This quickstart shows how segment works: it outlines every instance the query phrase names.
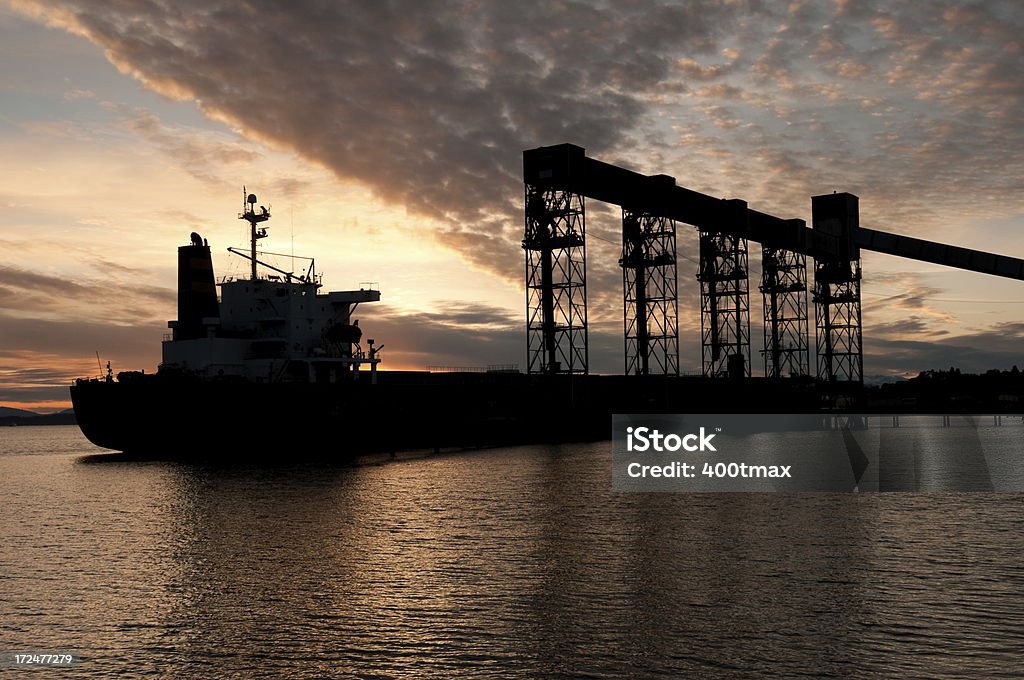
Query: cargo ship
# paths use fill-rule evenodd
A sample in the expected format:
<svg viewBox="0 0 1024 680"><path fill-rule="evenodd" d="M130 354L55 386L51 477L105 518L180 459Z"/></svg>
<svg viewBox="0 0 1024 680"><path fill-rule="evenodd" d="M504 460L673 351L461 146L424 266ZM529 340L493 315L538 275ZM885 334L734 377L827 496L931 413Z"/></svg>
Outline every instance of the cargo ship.
<svg viewBox="0 0 1024 680"><path fill-rule="evenodd" d="M127 371L97 379L77 379L70 390L76 418L85 436L97 446L128 453L225 458L279 457L303 453L343 460L364 452L488 445L537 440L592 438L607 435L607 420L598 431L592 417L562 413L556 433L542 418L531 416L545 410L528 396L535 389L529 376L507 371L439 373L407 371L378 372L382 347L366 337L353 315L358 306L380 301L381 291L371 288L324 292L312 258L302 272L289 272L262 260L256 244L266 237L270 211L245 191L241 219L249 223L250 250L227 249L250 262L248 278L215 280L209 243L196 232L178 251L177 319L170 321L162 345L162 360L156 373Z"/></svg>
<svg viewBox="0 0 1024 680"><path fill-rule="evenodd" d="M227 249L249 261L249 277L215 280L209 243L194 231L188 244L178 247L177 319L167 322L170 332L162 342L162 361L155 373L132 371L76 380L70 390L77 422L88 440L101 447L133 454L239 460L312 456L344 461L365 453L607 439L613 413L750 412L782 411L811 413L819 408L813 390L806 384L789 383L780 402L777 384L749 380L740 391L734 382L670 376L626 376L570 374L526 374L507 369L444 372L380 370L383 345L364 335L354 313L359 306L380 301L381 291L372 287L324 293L313 258L298 258L307 265L302 272L288 271L260 259L257 243L266 237L270 210L258 204L257 196L246 193L239 218L249 223L249 250Z"/></svg>

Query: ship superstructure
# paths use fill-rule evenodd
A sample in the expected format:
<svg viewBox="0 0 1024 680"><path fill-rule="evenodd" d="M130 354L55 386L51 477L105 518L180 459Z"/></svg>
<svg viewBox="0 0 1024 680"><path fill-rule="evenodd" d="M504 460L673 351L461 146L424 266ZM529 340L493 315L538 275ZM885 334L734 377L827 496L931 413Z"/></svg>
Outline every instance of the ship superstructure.
<svg viewBox="0 0 1024 680"><path fill-rule="evenodd" d="M380 301L380 290L366 289L320 293L321 282L312 259L303 273L288 272L258 259L257 242L268 235L265 223L271 217L267 207L257 207L258 198L246 193L240 218L250 224L250 252L229 248L230 252L250 260L250 278L215 280L209 244L196 233L192 234L190 244L178 248L178 318L167 323L172 332L163 342L161 371L179 371L210 378L242 378L254 382L334 383L356 379L361 368L369 368L371 382L375 382L380 347L375 347L373 339L362 340L362 332L352 315L360 303ZM222 293L218 304L217 285Z"/></svg>

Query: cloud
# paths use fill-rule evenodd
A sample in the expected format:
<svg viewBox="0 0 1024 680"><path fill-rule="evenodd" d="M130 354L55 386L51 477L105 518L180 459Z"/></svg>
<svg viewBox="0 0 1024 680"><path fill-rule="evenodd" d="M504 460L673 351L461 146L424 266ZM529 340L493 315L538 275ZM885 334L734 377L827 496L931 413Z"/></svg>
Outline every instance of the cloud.
<svg viewBox="0 0 1024 680"><path fill-rule="evenodd" d="M70 398L68 388L76 377L94 377L101 373L94 353L79 346L77 356L69 356L63 347L51 347L42 351L1 349L0 354L0 405L16 404L55 407L67 405ZM7 342L19 336L23 331L38 332L44 329L37 323L32 324L31 329L0 330L0 347L7 347ZM18 326L21 322L0 318L4 326Z"/></svg>
<svg viewBox="0 0 1024 680"><path fill-rule="evenodd" d="M943 329L935 329L931 323L919 316L912 315L904 319L891 322L870 324L867 330L870 340L878 339L889 340L897 339L899 340L950 335L950 331Z"/></svg>
<svg viewBox="0 0 1024 680"><path fill-rule="evenodd" d="M210 140L193 130L168 127L155 115L144 110L128 111L120 111L127 120L130 128L176 162L178 166L200 181L211 183L221 181L220 173L227 166L242 163L252 163L258 160L262 154L245 148L241 142L233 142Z"/></svg>
<svg viewBox="0 0 1024 680"><path fill-rule="evenodd" d="M646 99L666 83L680 53L709 54L729 24L729 11L713 3L593 6L585 3L423 2L395 3L303 3L284 5L230 2L152 2L130 8L85 0L50 5L25 2L19 6L83 34L101 46L119 68L169 96L195 99L210 116L328 167L340 178L364 183L384 199L442 223L439 238L478 265L511 278L520 278L521 151L525 148L571 140L583 142L597 155L614 150L640 121Z"/></svg>
<svg viewBox="0 0 1024 680"><path fill-rule="evenodd" d="M985 330L951 338L919 340L901 339L897 333L893 337L879 336L864 337L865 370L874 373L889 373L893 375L915 375L921 371L954 367L970 373L982 373L993 368L1008 369L1015 365L1024 366L1024 352L1020 351L1024 343L1024 323L1002 323Z"/></svg>
<svg viewBox="0 0 1024 680"><path fill-rule="evenodd" d="M25 384L26 380L31 380L34 376L23 376L17 373L10 373L0 368L0 378L4 378L0 385L0 405L17 405L22 408L32 405L64 405L70 401L69 391L70 381L61 376L55 376L45 379L34 377L41 382L34 384ZM10 380L17 381L16 383L8 382Z"/></svg>
<svg viewBox="0 0 1024 680"><path fill-rule="evenodd" d="M673 141L656 135L644 148L630 148L634 133L667 114L698 124L697 145L679 151L702 153L719 140L712 127L729 133L728 151L744 163L729 167L730 183L718 191L804 209L807 195L823 189L822 181L864 193L880 216L937 215L951 207L980 212L974 196L1011 197L1021 189L1024 48L1018 38L1024 15L998 2L966 7L956 1L891 7L891 3L794 3L787 8L753 3L646 3L456 2L358 3L151 2L131 7L90 0L41 3L24 0L18 6L90 37L123 70L169 96L195 99L209 115L327 166L339 177L364 183L385 199L445 224L438 237L477 264L515 279L514 244L520 229L520 151L538 145L574 140L598 156L621 153L640 159ZM722 106L741 94L746 106L737 111ZM188 146L175 151L190 162ZM494 241L504 246L496 261Z"/></svg>
<svg viewBox="0 0 1024 680"><path fill-rule="evenodd" d="M134 324L144 321L159 323L175 311L176 291L168 288L138 284L132 276L121 282L115 278L92 278L78 277L78 280L35 272L0 264L0 313L24 317L67 318L72 315L78 318L104 318L115 324ZM115 265L107 273L133 274L132 268ZM100 271L111 264L105 260L93 263ZM30 347L32 343L24 345L1 345Z"/></svg>
<svg viewBox="0 0 1024 680"><path fill-rule="evenodd" d="M480 304L465 304L441 301L434 312L407 313L384 305L375 305L362 312L360 322L366 337L376 339L378 346L383 345L384 368L420 370L429 365L438 366L482 367L497 364L517 364L525 371L522 324L518 317L511 316L507 310Z"/></svg>
<svg viewBox="0 0 1024 680"><path fill-rule="evenodd" d="M161 337L165 331L158 326L146 325L117 325L75 320L28 319L11 316L0 312L0 347L5 348L33 347L32 352L49 356L72 357L78 362L83 357L91 357L95 361L95 352L99 351L102 357L119 357L123 363L122 368L141 368L149 365L154 367L159 360ZM5 350L2 355L10 358L12 350ZM44 367L31 365L27 368Z"/></svg>
<svg viewBox="0 0 1024 680"><path fill-rule="evenodd" d="M451 2L361 3L150 2L132 7L91 0L21 1L22 9L90 37L119 68L169 96L196 100L209 116L330 168L339 178L363 183L385 200L437 221L437 238L478 266L512 280L520 279L521 188L520 152L535 146L574 140L597 157L664 158L668 167L645 167L646 172L686 173L696 188L739 197L786 216L806 214L808 195L839 187L863 194L867 221L913 233L954 209L961 218L1004 211L1024 186L1024 89L1023 15L997 2L969 7L953 2L891 7L891 3L793 3L788 7L746 3L651 3ZM189 168L211 154L143 116L134 125ZM677 141L662 128L669 118L693 131ZM212 150L229 161L238 149Z"/></svg>
<svg viewBox="0 0 1024 680"><path fill-rule="evenodd" d="M528 368L522 317L505 309L487 305L440 301L433 312L409 313L383 305L376 305L360 310L360 324L364 329L364 337L371 337L384 346L382 368L388 370L421 370L428 366L477 367L514 364L523 372ZM623 369L621 327L621 319L615 323L592 325L588 336L592 355L591 371L597 373L621 373Z"/></svg>

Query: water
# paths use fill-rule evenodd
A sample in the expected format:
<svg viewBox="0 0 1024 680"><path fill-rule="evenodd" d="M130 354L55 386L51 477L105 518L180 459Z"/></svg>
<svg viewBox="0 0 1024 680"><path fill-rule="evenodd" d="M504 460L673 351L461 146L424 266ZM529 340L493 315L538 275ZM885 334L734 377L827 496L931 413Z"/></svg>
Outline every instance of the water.
<svg viewBox="0 0 1024 680"><path fill-rule="evenodd" d="M92 448L74 427L21 427L0 430L0 650L75 651L82 662L59 671L62 677L144 675L180 677L624 677L628 676L1019 677L1024 658L1024 494L976 493L810 494L632 494L612 492L610 443L508 449L439 456L348 468L312 465L224 468L153 462L90 463Z"/></svg>

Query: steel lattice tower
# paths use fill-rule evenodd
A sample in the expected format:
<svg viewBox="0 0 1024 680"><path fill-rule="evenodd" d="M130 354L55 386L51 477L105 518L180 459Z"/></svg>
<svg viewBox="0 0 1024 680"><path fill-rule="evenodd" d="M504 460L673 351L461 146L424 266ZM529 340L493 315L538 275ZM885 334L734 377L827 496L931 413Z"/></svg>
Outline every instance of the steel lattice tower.
<svg viewBox="0 0 1024 680"><path fill-rule="evenodd" d="M586 295L586 264L584 199L582 194L557 188L533 186L526 184L525 232L522 246L525 251L527 306L528 373L588 373L588 349Z"/></svg>
<svg viewBox="0 0 1024 680"><path fill-rule="evenodd" d="M622 212L623 237L622 256L619 263L623 270L625 358L625 373L639 375L660 374L677 376L679 358L677 316L676 233L674 220L624 208Z"/></svg>
<svg viewBox="0 0 1024 680"><path fill-rule="evenodd" d="M673 176L645 175L588 157L584 148L571 144L560 144L523 151L523 176L526 187L526 225L523 246L526 251L528 366L529 372L586 372L588 367L585 261L584 198L623 207L624 242L622 252L625 307L626 372L672 372L672 356L678 363L677 306L652 307L652 299L672 299L670 270L630 264L674 251L674 246L658 243L654 233L674 232L674 223L692 225L699 229L703 373L708 376L750 376L748 240L765 246L765 275L760 285L766 304L764 357L768 376L810 371L809 312L806 307L806 257L814 258L813 300L816 304L817 376L833 386L823 392L832 398L856 392L863 379L860 249L1011 279L1024 280L1024 259L860 227L857 196L845 192L812 197L813 223L811 229L800 220L786 219L753 210L741 199L721 199L677 185Z"/></svg>
<svg viewBox="0 0 1024 680"><path fill-rule="evenodd" d="M857 197L846 192L812 197L813 228L816 236L835 254L815 261L814 301L816 305L818 368L818 379L832 383L838 382L859 385L863 382L862 326L861 315L861 276L860 253L855 237L859 224L859 207Z"/></svg>
<svg viewBox="0 0 1024 680"><path fill-rule="evenodd" d="M771 378L809 375L809 360L806 255L792 251L766 246L762 247L762 282L760 288L763 299L764 321L764 348L761 352L764 362L764 376Z"/></svg>
<svg viewBox="0 0 1024 680"><path fill-rule="evenodd" d="M736 377L750 377L748 255L746 238L726 233L702 231L700 235L700 259L698 279L701 283L701 309L703 374L707 377L731 376Z"/></svg>
<svg viewBox="0 0 1024 680"><path fill-rule="evenodd" d="M818 367L818 380L836 382L862 383L863 377L861 306L861 268L859 259L851 262L816 261L814 300L816 307Z"/></svg>

